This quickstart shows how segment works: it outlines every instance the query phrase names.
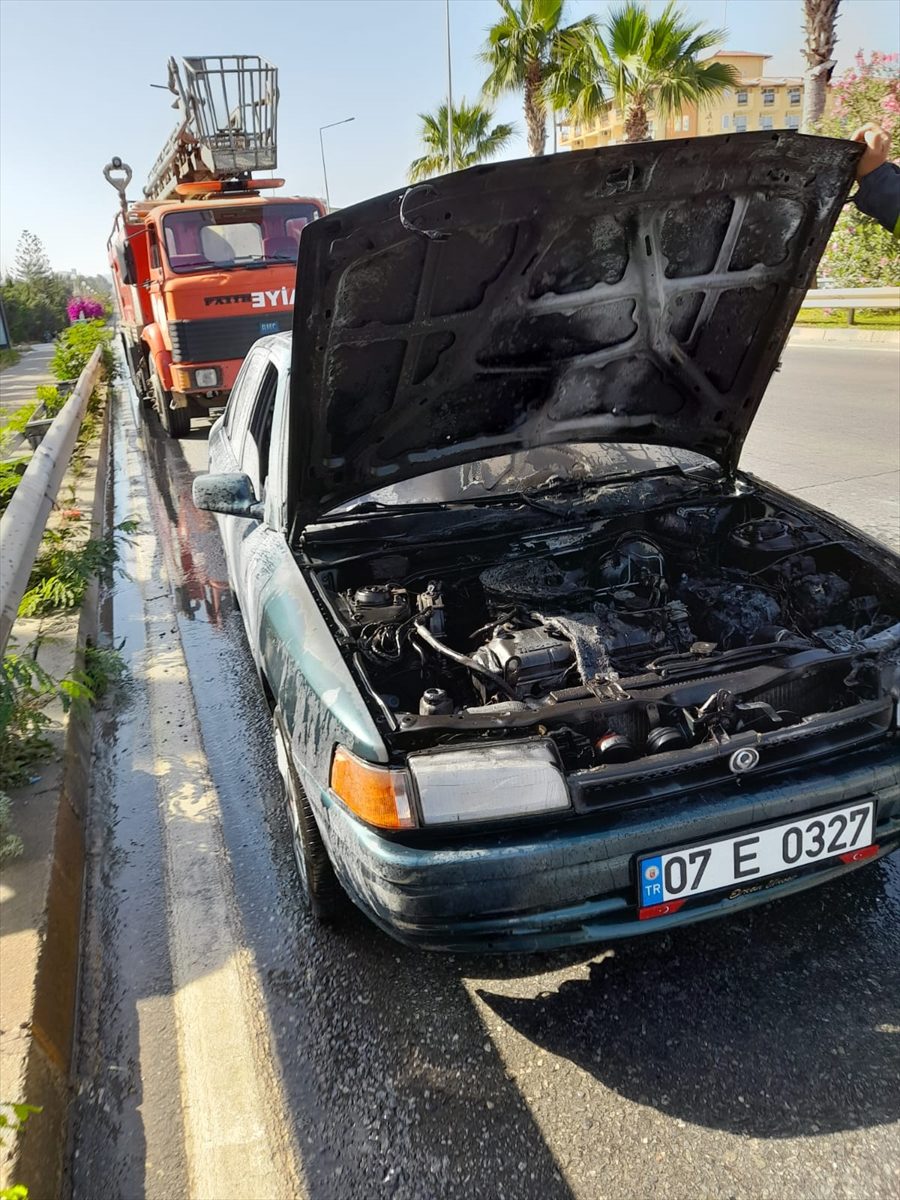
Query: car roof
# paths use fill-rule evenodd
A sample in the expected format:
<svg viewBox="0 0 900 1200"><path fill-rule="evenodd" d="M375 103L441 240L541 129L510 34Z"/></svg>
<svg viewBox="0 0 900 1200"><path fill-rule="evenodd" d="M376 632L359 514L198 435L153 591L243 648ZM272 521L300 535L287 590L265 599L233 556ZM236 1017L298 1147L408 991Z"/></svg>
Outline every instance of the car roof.
<svg viewBox="0 0 900 1200"><path fill-rule="evenodd" d="M292 331L283 331L278 333L265 336L256 340L251 348L262 347L270 358L286 365L290 365L292 339Z"/></svg>

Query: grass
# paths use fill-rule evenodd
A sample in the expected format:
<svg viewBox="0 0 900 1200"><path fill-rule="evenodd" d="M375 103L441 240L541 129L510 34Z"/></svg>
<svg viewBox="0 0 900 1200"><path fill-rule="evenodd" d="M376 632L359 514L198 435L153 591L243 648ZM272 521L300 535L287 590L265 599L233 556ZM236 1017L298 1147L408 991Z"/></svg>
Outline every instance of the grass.
<svg viewBox="0 0 900 1200"><path fill-rule="evenodd" d="M900 330L900 309L856 309L852 327L871 330ZM848 327L847 321L848 313L843 309L821 309L801 308L796 320L797 325L820 327Z"/></svg>
<svg viewBox="0 0 900 1200"><path fill-rule="evenodd" d="M0 349L0 371L19 362L21 355L18 349L10 347L8 348Z"/></svg>

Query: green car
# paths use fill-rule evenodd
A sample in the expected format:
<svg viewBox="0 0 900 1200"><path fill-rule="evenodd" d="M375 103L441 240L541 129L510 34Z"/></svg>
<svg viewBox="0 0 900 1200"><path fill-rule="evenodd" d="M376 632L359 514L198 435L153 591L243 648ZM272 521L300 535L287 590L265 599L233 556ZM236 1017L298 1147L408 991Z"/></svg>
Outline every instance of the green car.
<svg viewBox="0 0 900 1200"><path fill-rule="evenodd" d="M858 145L769 132L617 147L474 168L351 207L308 226L300 242L293 333L261 339L251 350L209 444L210 473L194 481L194 503L218 514L231 580L272 715L300 879L314 913L336 921L348 897L393 937L428 948L526 950L620 937L706 919L817 885L888 853L900 844L900 562L882 546L827 514L738 471L739 452L853 178Z"/></svg>

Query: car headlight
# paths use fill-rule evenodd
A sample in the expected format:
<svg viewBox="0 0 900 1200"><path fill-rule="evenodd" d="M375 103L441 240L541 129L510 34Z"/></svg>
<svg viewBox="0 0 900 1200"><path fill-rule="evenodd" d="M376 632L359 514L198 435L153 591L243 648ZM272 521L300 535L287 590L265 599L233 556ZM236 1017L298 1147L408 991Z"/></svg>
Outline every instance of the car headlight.
<svg viewBox="0 0 900 1200"><path fill-rule="evenodd" d="M206 368L199 368L194 371L194 376L195 386L203 388L213 388L217 386L219 382L219 372L217 368L211 367Z"/></svg>
<svg viewBox="0 0 900 1200"><path fill-rule="evenodd" d="M554 750L546 741L502 743L455 750L409 755L409 768L418 796L423 824L427 826L530 816L570 809L568 790Z"/></svg>

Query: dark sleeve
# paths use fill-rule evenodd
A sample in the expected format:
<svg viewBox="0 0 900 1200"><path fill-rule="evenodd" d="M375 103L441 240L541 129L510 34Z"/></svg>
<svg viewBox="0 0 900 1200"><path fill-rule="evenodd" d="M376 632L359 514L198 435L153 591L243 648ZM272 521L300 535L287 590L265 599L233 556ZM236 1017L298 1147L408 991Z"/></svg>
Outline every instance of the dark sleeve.
<svg viewBox="0 0 900 1200"><path fill-rule="evenodd" d="M897 233L900 219L900 167L891 162L886 162L864 177L860 182L857 190L852 199L861 212L874 218L891 233Z"/></svg>

